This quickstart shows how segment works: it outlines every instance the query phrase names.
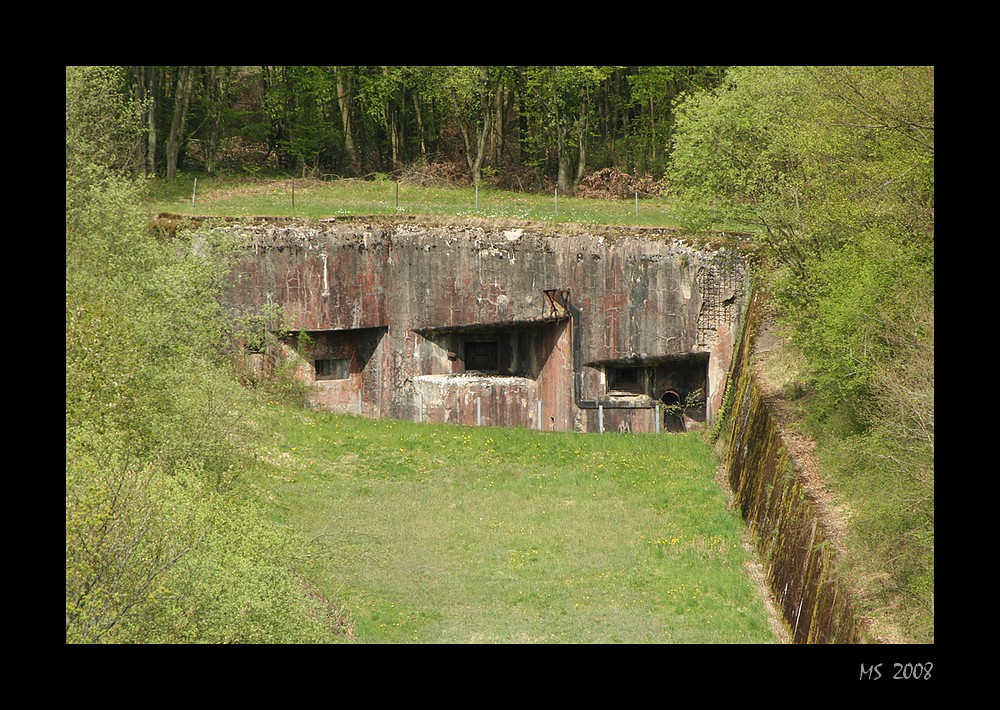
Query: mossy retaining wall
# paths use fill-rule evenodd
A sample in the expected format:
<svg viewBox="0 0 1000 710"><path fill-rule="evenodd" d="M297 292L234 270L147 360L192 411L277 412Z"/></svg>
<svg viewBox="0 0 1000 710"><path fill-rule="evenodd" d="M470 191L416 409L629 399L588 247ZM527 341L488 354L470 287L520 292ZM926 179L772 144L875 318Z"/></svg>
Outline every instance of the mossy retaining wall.
<svg viewBox="0 0 1000 710"><path fill-rule="evenodd" d="M725 417L728 442L724 459L725 472L734 497L753 536L776 603L786 622L794 643L866 643L866 639L848 591L836 576L835 553L826 530L817 513L816 503L811 499L781 436L776 422L754 381L751 358L762 315L761 298L755 295L747 309L742 336L734 359Z"/></svg>

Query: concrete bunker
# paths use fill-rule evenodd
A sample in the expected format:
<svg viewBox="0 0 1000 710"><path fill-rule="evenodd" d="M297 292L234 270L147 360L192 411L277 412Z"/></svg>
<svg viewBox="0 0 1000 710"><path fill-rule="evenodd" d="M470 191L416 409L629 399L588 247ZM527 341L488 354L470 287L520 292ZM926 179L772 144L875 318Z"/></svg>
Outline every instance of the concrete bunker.
<svg viewBox="0 0 1000 710"><path fill-rule="evenodd" d="M487 223L422 225L412 219L312 221L283 219L202 227L239 233L248 247L226 295L232 309L248 313L272 303L280 305L291 333L281 356L300 359L298 373L313 386L313 407L364 415L472 425L518 426L550 430L655 432L689 430L712 420L719 409L744 301L746 270L736 252L726 249L696 250L671 230L531 227Z"/></svg>

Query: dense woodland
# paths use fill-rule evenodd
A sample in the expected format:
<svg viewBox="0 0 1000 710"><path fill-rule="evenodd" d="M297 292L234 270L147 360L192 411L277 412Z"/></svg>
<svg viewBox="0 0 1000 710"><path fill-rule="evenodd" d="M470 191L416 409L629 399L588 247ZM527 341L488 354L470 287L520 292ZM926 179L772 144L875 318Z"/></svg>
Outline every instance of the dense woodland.
<svg viewBox="0 0 1000 710"><path fill-rule="evenodd" d="M505 189L532 189L554 180L562 191L570 191L590 169L613 167L629 172L661 174L666 167L674 101L686 92L710 87L721 81L725 67L620 67L312 66L308 67L129 67L117 77L122 92L133 92L136 119L144 128L122 166L136 175L175 177L178 170L197 170L209 174L230 170L250 172L271 169L312 177L356 177L394 173L421 165L457 165L471 183L486 180Z"/></svg>
<svg viewBox="0 0 1000 710"><path fill-rule="evenodd" d="M864 591L866 604L909 641L933 641L934 67L67 67L67 642L316 641L329 636L328 614L288 568L299 543L265 522L236 484L240 468L253 465L253 424L240 416L252 394L240 388L221 354L232 329L217 306L225 258L177 258L177 245L164 245L149 233L140 203L144 180L174 180L180 172L253 176L278 173L329 179L415 172L510 190L574 192L594 171L613 170L669 186L666 198L683 207L687 231L736 228L749 234L776 322L786 331L806 366L793 395L804 404L828 474L851 503L851 544L857 553L844 567Z"/></svg>

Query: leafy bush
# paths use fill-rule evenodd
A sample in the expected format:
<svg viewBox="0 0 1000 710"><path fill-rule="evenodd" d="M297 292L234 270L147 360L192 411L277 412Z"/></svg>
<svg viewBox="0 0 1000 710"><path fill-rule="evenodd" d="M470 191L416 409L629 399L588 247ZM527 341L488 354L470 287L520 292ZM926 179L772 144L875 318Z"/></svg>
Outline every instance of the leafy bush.
<svg viewBox="0 0 1000 710"><path fill-rule="evenodd" d="M81 69L67 74L66 407L66 642L269 642L330 640L332 635L325 608L291 571L299 551L294 536L260 516L240 475L255 465L258 436L251 416L256 400L232 378L218 345L224 328L218 296L225 259L209 245L179 234L159 240L147 228L136 186L120 175L120 166L100 162L115 154L95 151L84 126L101 113L93 98L110 75Z"/></svg>

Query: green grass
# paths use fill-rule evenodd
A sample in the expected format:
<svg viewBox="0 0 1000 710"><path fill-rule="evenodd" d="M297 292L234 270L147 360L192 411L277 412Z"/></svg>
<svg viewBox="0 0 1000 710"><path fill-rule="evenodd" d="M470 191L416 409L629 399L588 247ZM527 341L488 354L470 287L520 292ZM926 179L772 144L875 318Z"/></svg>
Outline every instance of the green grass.
<svg viewBox="0 0 1000 710"><path fill-rule="evenodd" d="M329 181L291 179L238 179L229 177L209 178L182 173L175 181L150 180L147 207L151 213L167 212L208 216L282 216L306 218L325 218L342 216L409 215L457 217L670 228L678 226L678 217L666 199L640 199L637 206L635 200L602 200L495 190L481 186L477 192L473 187L425 187L385 180L362 180L348 179Z"/></svg>
<svg viewBox="0 0 1000 710"><path fill-rule="evenodd" d="M360 643L776 643L762 599L747 574L749 555L742 544L743 524L716 479L717 462L707 444L695 434L650 435L547 433L521 429L479 428L360 418L276 407L272 413L275 439L261 457L273 466L258 482L278 521L291 525L311 541L312 554L300 569L323 593L345 607Z"/></svg>

